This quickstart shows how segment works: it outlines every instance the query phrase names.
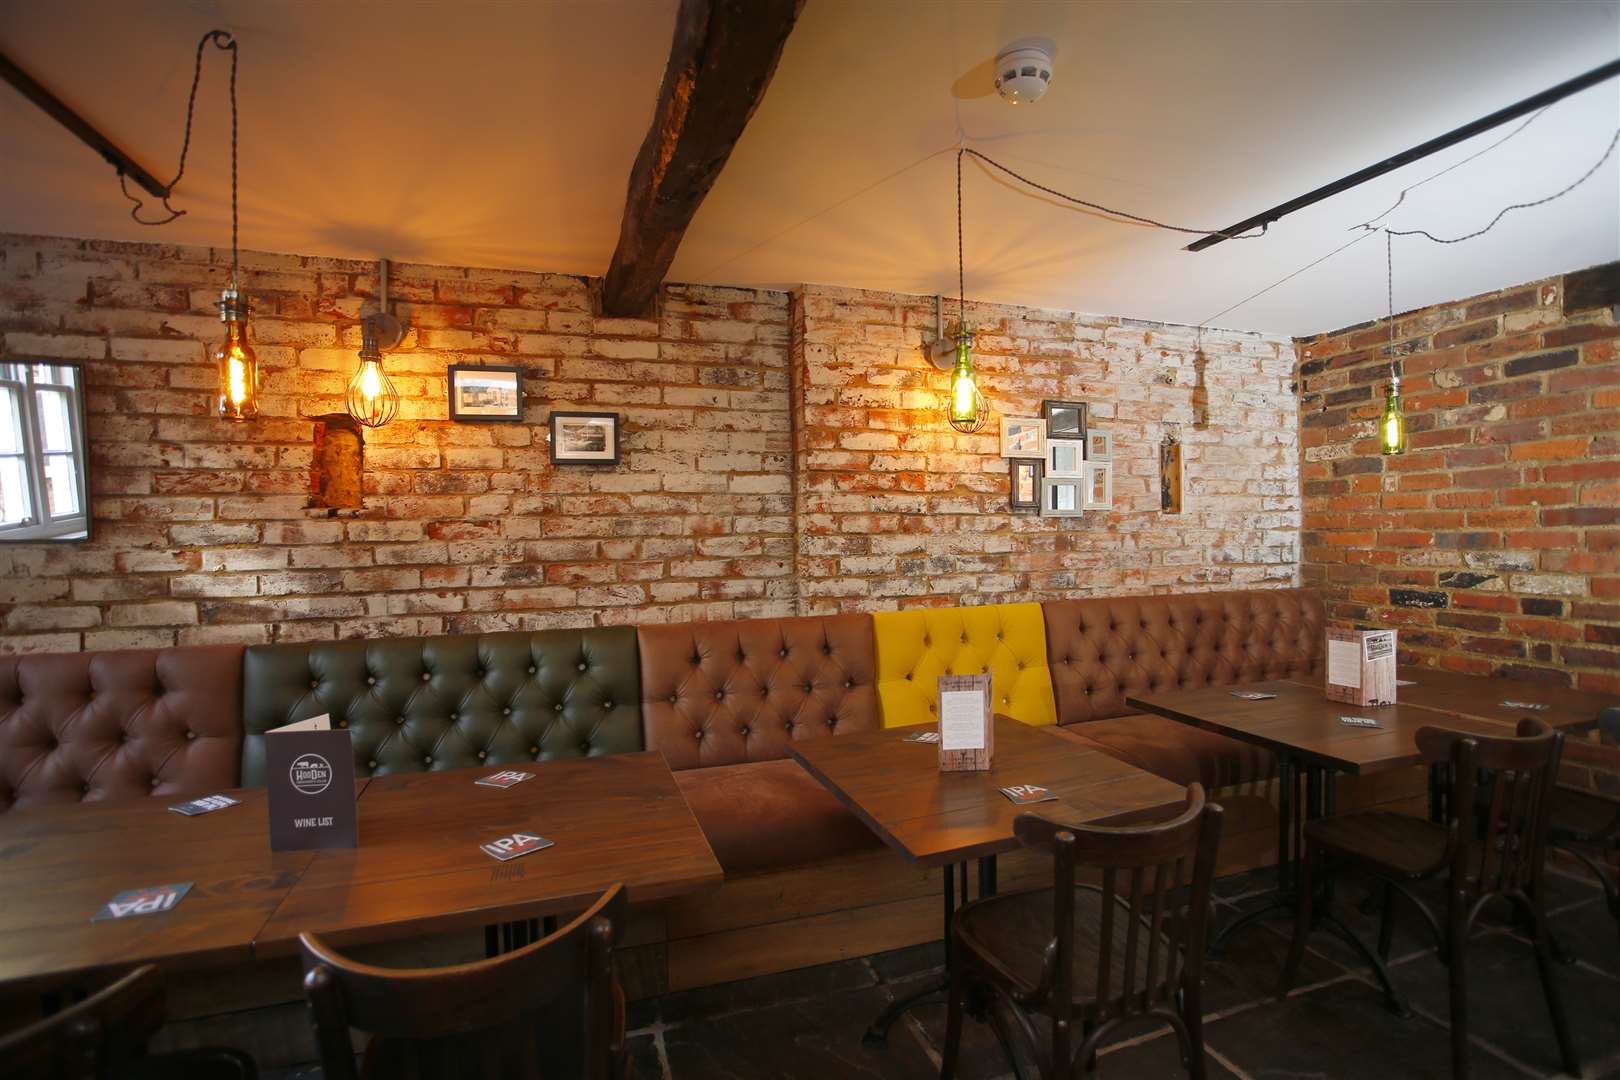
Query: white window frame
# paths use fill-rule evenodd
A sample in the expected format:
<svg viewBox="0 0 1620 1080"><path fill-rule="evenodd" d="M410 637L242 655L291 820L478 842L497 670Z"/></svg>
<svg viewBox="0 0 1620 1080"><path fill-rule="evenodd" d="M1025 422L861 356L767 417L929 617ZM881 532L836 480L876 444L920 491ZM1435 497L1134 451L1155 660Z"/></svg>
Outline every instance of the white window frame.
<svg viewBox="0 0 1620 1080"><path fill-rule="evenodd" d="M69 361L29 360L14 358L0 362L0 367L15 366L23 368L22 380L9 378L0 369L0 390L14 394L19 403L18 416L20 421L24 466L32 517L16 524L0 524L0 541L15 542L47 540L63 538L89 539L89 488L84 426L85 407L83 366ZM79 509L70 515L49 516L47 509L45 469L46 459L35 391L42 388L67 396L71 454L78 483ZM35 383L35 368L40 366L70 368L74 373L74 386L66 387L53 383Z"/></svg>

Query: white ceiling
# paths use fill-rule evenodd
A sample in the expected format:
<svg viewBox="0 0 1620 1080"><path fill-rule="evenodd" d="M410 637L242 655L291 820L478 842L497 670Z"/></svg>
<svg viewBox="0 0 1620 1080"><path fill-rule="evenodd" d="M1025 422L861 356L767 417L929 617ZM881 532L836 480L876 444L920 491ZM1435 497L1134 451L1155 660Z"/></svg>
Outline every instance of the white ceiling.
<svg viewBox="0 0 1620 1080"><path fill-rule="evenodd" d="M1620 55L1620 2L1167 2L1116 3L809 0L766 98L683 242L671 279L783 287L805 282L955 294L954 148L959 139L1046 184L1100 202L1195 228L1222 227ZM322 3L269 0L12 0L0 6L0 48L166 180L172 174L196 37L218 25L242 39L242 245L266 250L601 274L615 246L626 177L651 113L673 24L674 1ZM1283 220L1264 238L1184 253L1189 237L1114 223L1021 192L969 160L964 169L968 293L980 299L1197 323L1355 238L1351 227L1386 210L1406 187L1502 139L1511 125ZM20 97L0 87L0 230L218 245L226 238L227 168L222 56L209 55L189 171L174 202L192 213L161 231L130 223L109 168ZM1620 258L1620 169L1614 156L1583 186L1552 205L1511 213L1487 236L1455 246L1396 240L1395 305L1402 310ZM1503 206L1552 194L1593 166L1620 125L1620 82L1612 81L1553 107L1500 147L1409 194L1389 222L1451 235L1481 227ZM1379 316L1385 309L1384 239L1376 236L1212 321L1221 326L1305 334ZM999 46L1032 34L1058 44L1053 88L1039 104L1014 109L992 94L988 64Z"/></svg>

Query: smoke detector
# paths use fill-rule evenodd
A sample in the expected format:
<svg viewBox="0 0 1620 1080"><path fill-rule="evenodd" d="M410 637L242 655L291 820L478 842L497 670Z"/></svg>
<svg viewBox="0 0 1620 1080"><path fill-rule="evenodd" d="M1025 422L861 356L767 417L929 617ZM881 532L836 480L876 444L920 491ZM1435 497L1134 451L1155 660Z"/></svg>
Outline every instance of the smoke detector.
<svg viewBox="0 0 1620 1080"><path fill-rule="evenodd" d="M1053 69L1051 43L1040 39L1017 41L1002 50L996 57L994 85L1001 97L1013 105L1032 103L1040 99L1048 89Z"/></svg>

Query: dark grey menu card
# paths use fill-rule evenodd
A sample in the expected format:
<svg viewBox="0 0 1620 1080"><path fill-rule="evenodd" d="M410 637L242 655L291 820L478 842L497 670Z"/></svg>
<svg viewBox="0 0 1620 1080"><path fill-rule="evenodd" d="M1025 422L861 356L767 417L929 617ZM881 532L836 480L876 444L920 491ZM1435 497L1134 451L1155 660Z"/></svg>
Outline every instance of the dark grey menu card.
<svg viewBox="0 0 1620 1080"><path fill-rule="evenodd" d="M349 730L274 730L266 737L271 850L357 847L357 817L352 740Z"/></svg>

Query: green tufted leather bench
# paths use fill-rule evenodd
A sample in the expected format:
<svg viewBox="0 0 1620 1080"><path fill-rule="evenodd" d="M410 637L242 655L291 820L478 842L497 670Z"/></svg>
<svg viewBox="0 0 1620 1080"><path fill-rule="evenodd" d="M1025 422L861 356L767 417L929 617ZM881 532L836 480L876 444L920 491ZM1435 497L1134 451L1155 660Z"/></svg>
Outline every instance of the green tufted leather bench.
<svg viewBox="0 0 1620 1080"><path fill-rule="evenodd" d="M253 787L264 784L265 732L282 725L324 713L353 733L356 775L365 776L633 752L643 749L640 679L635 630L628 628L596 628L258 646L246 650L243 672L244 728L241 783Z"/></svg>

